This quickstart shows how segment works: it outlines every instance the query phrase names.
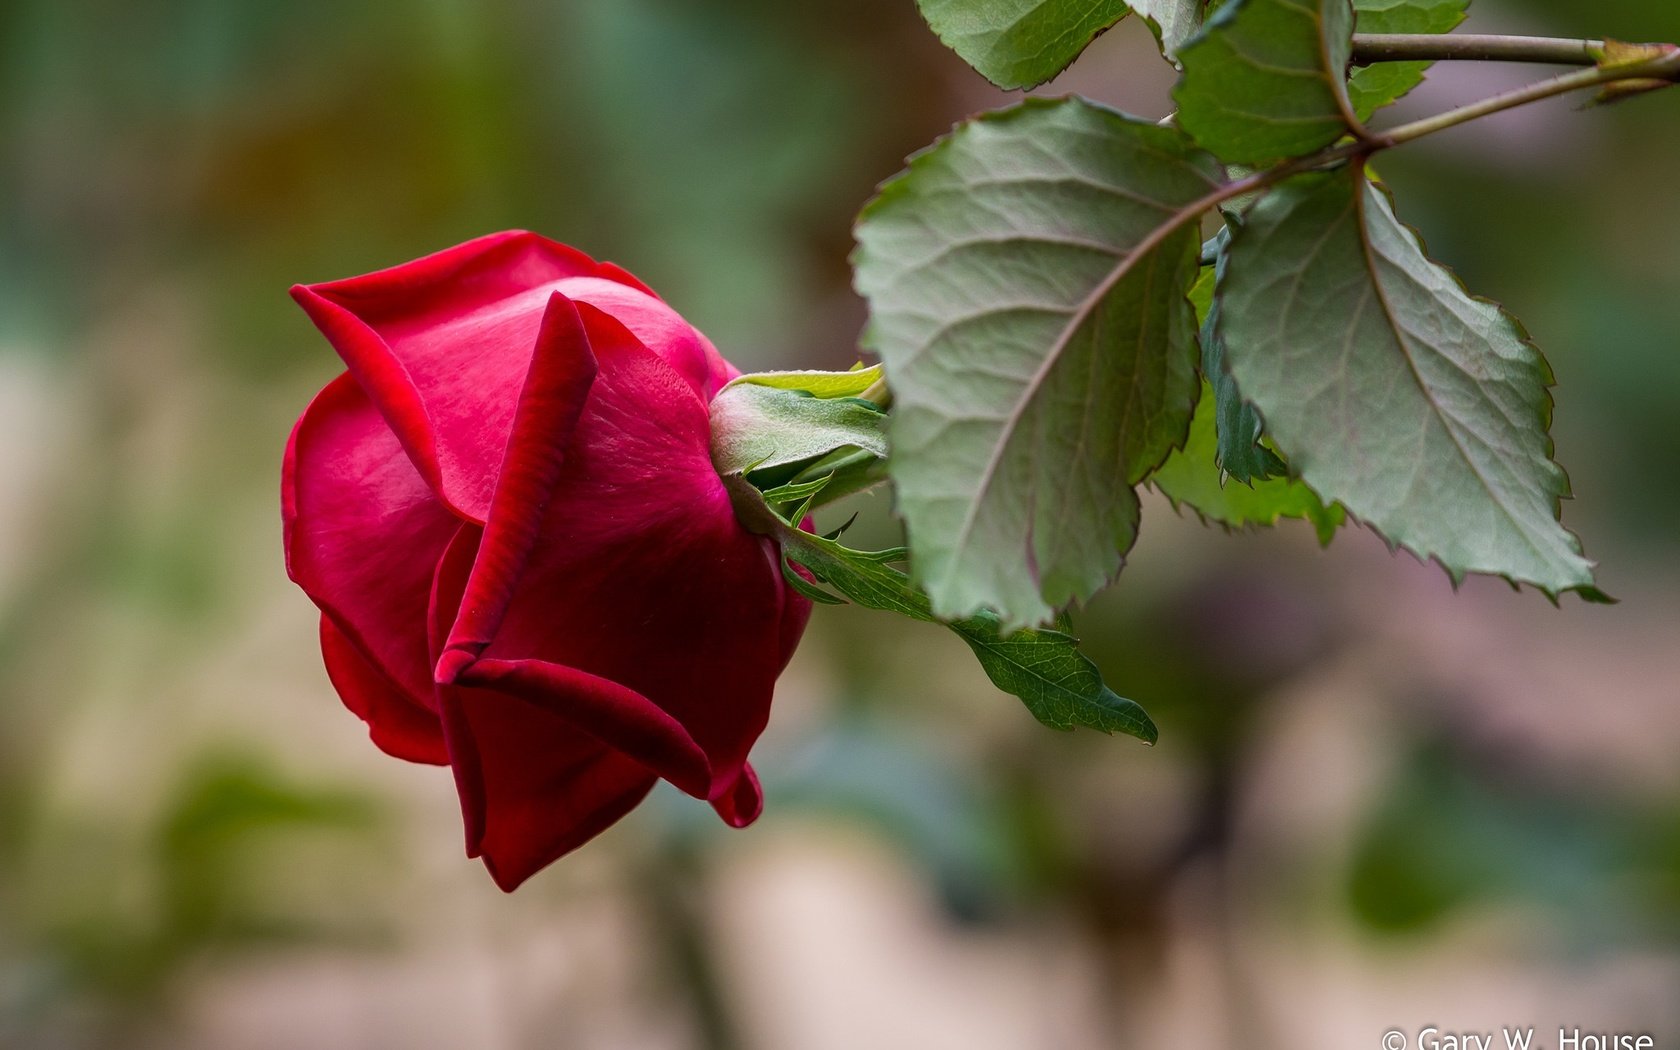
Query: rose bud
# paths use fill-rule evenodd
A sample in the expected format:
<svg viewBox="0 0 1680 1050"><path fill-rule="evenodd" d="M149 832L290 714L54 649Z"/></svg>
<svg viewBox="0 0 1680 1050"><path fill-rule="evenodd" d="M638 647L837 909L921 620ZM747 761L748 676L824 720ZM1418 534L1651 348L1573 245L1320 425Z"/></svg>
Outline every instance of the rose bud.
<svg viewBox="0 0 1680 1050"><path fill-rule="evenodd" d="M292 290L348 367L306 408L289 441L282 475L287 572L321 609L321 644L329 677L346 706L367 723L373 743L396 758L451 766L463 810L467 847L505 891L604 830L637 805L660 777L710 804L733 827L751 823L763 805L747 756L767 720L773 686L803 631L811 606L785 583L775 542L742 528L709 455L708 403L737 372L690 324L625 271L528 232L507 232L482 238L388 270Z"/></svg>

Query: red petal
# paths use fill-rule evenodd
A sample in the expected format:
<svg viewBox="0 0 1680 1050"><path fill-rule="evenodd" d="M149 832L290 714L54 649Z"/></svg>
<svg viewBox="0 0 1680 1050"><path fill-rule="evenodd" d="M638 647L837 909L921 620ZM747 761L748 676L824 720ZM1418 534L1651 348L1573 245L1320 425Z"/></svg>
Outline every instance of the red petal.
<svg viewBox="0 0 1680 1050"><path fill-rule="evenodd" d="M669 780L687 792L703 798L709 796L713 788L707 757L684 727L642 695L616 683L576 669L539 660L514 660L480 659L464 671L458 680L462 685L491 689L518 697L561 718L639 762L644 768Z"/></svg>
<svg viewBox="0 0 1680 1050"><path fill-rule="evenodd" d="M381 410L422 475L444 501L467 519L485 521L542 316L551 293L557 290L615 316L672 364L699 397L707 399L734 373L704 338L664 303L617 278L617 268L604 270L584 254L529 233L513 232L482 238L397 267L356 278L293 288L293 294L333 345Z"/></svg>
<svg viewBox="0 0 1680 1050"><path fill-rule="evenodd" d="M713 808L726 823L735 828L743 828L755 822L762 813L764 799L761 787L755 772L749 764L744 764L736 781L725 791L712 801Z"/></svg>
<svg viewBox="0 0 1680 1050"><path fill-rule="evenodd" d="M434 567L460 522L434 498L385 423L353 379L345 374L328 385L299 419L287 447L281 487L288 573L382 674L404 690L418 706L433 703L432 664L426 641L428 600Z"/></svg>
<svg viewBox="0 0 1680 1050"><path fill-rule="evenodd" d="M539 538L541 523L569 443L597 371L584 321L574 304L557 291L551 297L523 389L481 545L442 658L458 667L464 658L476 657L494 636L532 548ZM629 338L618 325L595 324L597 339ZM454 676L445 669L436 676L445 682Z"/></svg>
<svg viewBox="0 0 1680 1050"><path fill-rule="evenodd" d="M333 624L330 617L322 615L320 633L324 660L329 677L346 707L367 723L372 741L387 754L413 762L446 766L449 760L441 724L435 713L418 705L361 653L353 642Z"/></svg>
<svg viewBox="0 0 1680 1050"><path fill-rule="evenodd" d="M570 723L511 695L450 685L440 689L451 762L463 803L483 812L482 821L469 823L468 856L481 856L497 885L509 893L533 873L601 833L640 803L658 779L644 767L579 730Z"/></svg>
<svg viewBox="0 0 1680 1050"><path fill-rule="evenodd" d="M547 708L496 690L452 684L437 686L448 750L462 806L468 856L481 856L497 885L509 892L536 871L591 839L635 807L658 779L642 764L603 744L554 711L567 709L565 694L553 693ZM439 563L432 599L433 638L442 639L472 567L480 530L464 525Z"/></svg>
<svg viewBox="0 0 1680 1050"><path fill-rule="evenodd" d="M710 460L708 415L680 377L658 357L634 343L596 347L599 372L564 462L535 547L497 634L483 655L505 661L538 660L587 672L645 696L689 733L709 758L711 784L705 798L734 783L749 750L764 726L784 647L784 619L796 630L799 616L785 611L786 593L773 544L742 529Z"/></svg>

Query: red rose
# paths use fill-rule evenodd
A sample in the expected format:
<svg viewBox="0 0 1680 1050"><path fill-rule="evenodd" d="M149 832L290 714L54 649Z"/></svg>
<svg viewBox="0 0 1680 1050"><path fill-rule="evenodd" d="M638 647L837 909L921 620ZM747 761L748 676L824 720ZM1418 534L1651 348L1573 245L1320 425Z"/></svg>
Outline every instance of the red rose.
<svg viewBox="0 0 1680 1050"><path fill-rule="evenodd" d="M404 759L452 766L463 810L469 856L480 856L504 891L597 834L633 808L661 777L706 800L734 827L754 821L763 801L746 755L765 725L775 680L799 639L811 607L782 580L776 547L740 526L709 454L708 401L737 373L704 337L631 275L543 237L514 231L490 236L385 271L292 291L349 367L310 404L293 431L284 462L283 503L288 572L322 610L322 650L333 685L382 750Z"/></svg>

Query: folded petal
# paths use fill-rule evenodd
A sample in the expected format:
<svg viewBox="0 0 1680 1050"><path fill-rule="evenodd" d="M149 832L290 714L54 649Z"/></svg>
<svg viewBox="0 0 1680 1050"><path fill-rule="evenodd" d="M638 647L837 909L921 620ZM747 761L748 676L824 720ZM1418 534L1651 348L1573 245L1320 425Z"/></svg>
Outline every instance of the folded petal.
<svg viewBox="0 0 1680 1050"><path fill-rule="evenodd" d="M494 638L482 655L502 661L542 661L605 679L647 698L687 732L707 756L711 777L705 792L679 781L679 786L708 799L736 781L749 749L765 725L774 681L784 658L784 623L796 633L801 617L790 611L774 545L742 529L710 460L707 412L672 366L631 339L596 345L597 377L554 486L541 533Z"/></svg>
<svg viewBox="0 0 1680 1050"><path fill-rule="evenodd" d="M735 828L743 828L753 823L761 815L764 803L762 790L758 779L750 764L743 764L737 779L711 801L713 808L726 823Z"/></svg>
<svg viewBox="0 0 1680 1050"><path fill-rule="evenodd" d="M713 347L663 302L582 253L530 233L510 232L482 238L394 268L345 280L295 287L292 294L334 346L385 417L425 480L451 508L470 520L485 521L547 300L555 290L613 314L666 357L699 398L708 399L733 373Z"/></svg>
<svg viewBox="0 0 1680 1050"><path fill-rule="evenodd" d="M709 798L714 788L707 757L688 731L677 720L637 692L611 681L570 667L539 660L480 659L464 670L457 681L462 685L494 690L519 698L562 719L640 763L644 767L698 797ZM732 782L718 784L720 795Z"/></svg>
<svg viewBox="0 0 1680 1050"><path fill-rule="evenodd" d="M648 768L618 750L605 745L558 712L570 710L563 687L551 689L540 706L509 692L455 682L437 687L449 757L462 806L468 856L482 857L498 887L510 892L533 873L594 837L636 806L659 779ZM479 542L478 528L464 525L440 561L432 597L433 640L441 645L470 574Z"/></svg>
<svg viewBox="0 0 1680 1050"><path fill-rule="evenodd" d="M418 763L445 765L449 760L441 724L436 714L419 705L363 655L357 646L323 613L320 629L321 644L327 673L344 704L368 725L370 738L380 749L395 757Z"/></svg>
<svg viewBox="0 0 1680 1050"><path fill-rule="evenodd" d="M458 615L453 624L441 659L458 665L478 655L496 631L530 553L539 538L542 521L571 438L597 370L584 320L572 302L559 292L553 292L544 317L519 402L485 528ZM621 338L622 327L596 325L598 339ZM440 669L437 679L447 682L454 674Z"/></svg>
<svg viewBox="0 0 1680 1050"><path fill-rule="evenodd" d="M352 377L344 374L327 386L308 407L293 430L286 452L282 483L283 520L288 573L379 672L394 683L417 706L433 703L432 664L427 644L427 609L434 567L460 522L435 498L401 448L395 436Z"/></svg>

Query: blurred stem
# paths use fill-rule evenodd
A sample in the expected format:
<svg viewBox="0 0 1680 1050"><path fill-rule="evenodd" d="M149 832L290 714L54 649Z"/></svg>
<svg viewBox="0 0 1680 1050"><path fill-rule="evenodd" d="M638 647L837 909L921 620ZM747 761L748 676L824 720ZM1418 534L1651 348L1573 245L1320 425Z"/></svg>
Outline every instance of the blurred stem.
<svg viewBox="0 0 1680 1050"><path fill-rule="evenodd" d="M1478 34L1354 34L1352 60L1355 65L1368 65L1382 62L1455 60L1500 61L1591 66L1597 64L1604 55L1605 43L1600 40Z"/></svg>
<svg viewBox="0 0 1680 1050"><path fill-rule="evenodd" d="M739 1050L742 1042L716 961L701 910L706 869L695 845L685 842L668 843L641 871L643 899L648 902L670 974L688 999L700 1050Z"/></svg>

